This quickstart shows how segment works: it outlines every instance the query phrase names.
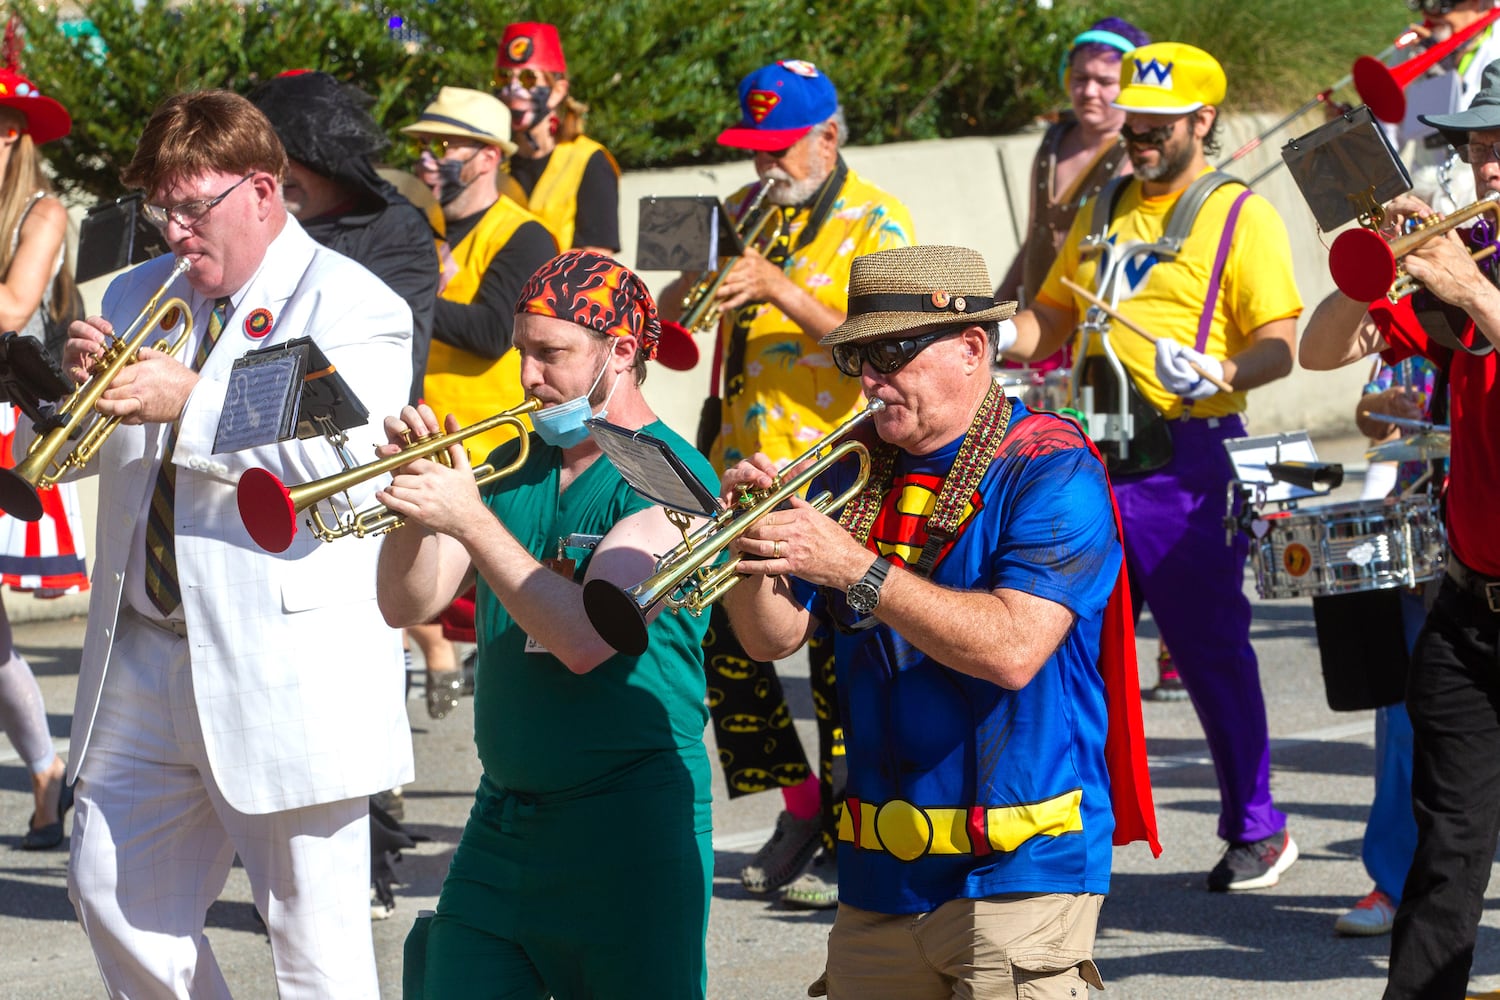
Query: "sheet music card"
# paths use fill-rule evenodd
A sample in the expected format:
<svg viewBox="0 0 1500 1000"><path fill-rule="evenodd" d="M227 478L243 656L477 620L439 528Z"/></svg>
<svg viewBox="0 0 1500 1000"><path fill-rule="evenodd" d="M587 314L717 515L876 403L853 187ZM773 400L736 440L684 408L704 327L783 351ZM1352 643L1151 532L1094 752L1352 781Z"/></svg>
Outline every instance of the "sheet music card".
<svg viewBox="0 0 1500 1000"><path fill-rule="evenodd" d="M310 337L304 337L246 353L234 362L215 438L214 454L273 444L294 437L303 438L329 434L368 422L368 412Z"/></svg>
<svg viewBox="0 0 1500 1000"><path fill-rule="evenodd" d="M595 440L629 485L642 497L664 507L694 516L712 517L719 508L718 498L712 489L700 479L664 441L641 431L629 430L594 417L586 422Z"/></svg>

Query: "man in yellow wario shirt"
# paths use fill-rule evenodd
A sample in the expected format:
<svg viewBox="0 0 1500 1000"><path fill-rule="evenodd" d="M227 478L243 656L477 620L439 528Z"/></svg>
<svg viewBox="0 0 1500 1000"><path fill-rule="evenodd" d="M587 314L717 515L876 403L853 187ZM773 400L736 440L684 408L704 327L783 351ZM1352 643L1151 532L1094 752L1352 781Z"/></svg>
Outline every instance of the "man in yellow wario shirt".
<svg viewBox="0 0 1500 1000"><path fill-rule="evenodd" d="M520 290L535 271L558 253L556 240L540 220L499 191L499 168L516 149L509 139L510 113L497 98L479 91L445 86L414 124L402 128L422 149L415 173L438 200L429 218L437 232L441 273L423 393L424 400L441 419L452 412L464 427L518 405L523 400L518 353L512 347L515 305ZM453 649L437 622L408 630L427 662L427 711L432 718L442 718L456 706L464 685ZM468 438L464 443L476 464L514 433L502 428ZM471 600L455 618L457 639L471 634Z"/></svg>
<svg viewBox="0 0 1500 1000"><path fill-rule="evenodd" d="M1063 277L1095 289L1101 259L1126 260L1114 270L1119 313L1159 338L1155 345L1116 326L1109 340L1138 392L1167 419L1172 458L1155 471L1119 473L1114 477L1132 589L1148 604L1203 725L1219 779L1221 806L1218 834L1229 846L1207 880L1211 891L1242 890L1273 886L1298 853L1270 793L1268 730L1255 653L1249 641L1250 606L1241 589L1249 539L1225 545L1226 486L1233 474L1223 441L1244 436L1245 391L1289 374L1302 303L1294 283L1287 232L1270 204L1236 183L1210 193L1177 255L1130 249L1163 238L1168 216L1197 177L1211 173L1205 156L1215 154L1218 107L1227 92L1224 71L1209 53L1178 42L1139 47L1121 61L1122 88L1114 104L1127 112L1122 132L1134 170L1110 216L1105 254L1084 259L1079 246L1094 222L1091 205L1082 209L1033 306L1015 317L1015 342L999 349L1017 360L1044 357L1062 345L1087 307L1062 284ZM1223 393L1202 371L1234 389Z"/></svg>
<svg viewBox="0 0 1500 1000"><path fill-rule="evenodd" d="M516 152L507 165L511 175L526 193L528 207L554 234L562 251L575 247L610 256L620 249L618 211L620 170L607 148L581 132L587 106L573 96L556 27L544 22L519 22L507 26L498 48L495 75L496 94L510 108Z"/></svg>

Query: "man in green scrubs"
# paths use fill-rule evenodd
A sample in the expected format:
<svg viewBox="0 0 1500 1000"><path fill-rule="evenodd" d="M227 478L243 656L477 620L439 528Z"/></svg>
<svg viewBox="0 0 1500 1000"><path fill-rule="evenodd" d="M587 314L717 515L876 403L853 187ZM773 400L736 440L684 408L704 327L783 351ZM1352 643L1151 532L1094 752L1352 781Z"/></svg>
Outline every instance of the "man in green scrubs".
<svg viewBox="0 0 1500 1000"><path fill-rule="evenodd" d="M591 627L583 608L581 583L598 578L628 588L652 574L657 556L682 540L661 509L635 494L602 453L582 421L593 416L661 438L708 484L717 483L707 462L654 415L639 389L660 332L655 306L641 279L608 257L572 250L541 267L519 296L515 333L524 392L540 401L527 459L518 471L478 489L461 447L452 450L453 467L422 458L400 468L378 499L407 522L385 539L379 562L379 604L391 625L426 621L477 578L476 744L484 773L427 935L424 986L427 997L703 997L706 988L705 941L712 870L710 778L703 733L707 716L700 645L707 619L668 613L651 620L647 649L640 657L617 654ZM426 435L441 428L425 405L385 421L392 454L409 430ZM488 461L500 468L517 455L512 440L496 449Z"/></svg>

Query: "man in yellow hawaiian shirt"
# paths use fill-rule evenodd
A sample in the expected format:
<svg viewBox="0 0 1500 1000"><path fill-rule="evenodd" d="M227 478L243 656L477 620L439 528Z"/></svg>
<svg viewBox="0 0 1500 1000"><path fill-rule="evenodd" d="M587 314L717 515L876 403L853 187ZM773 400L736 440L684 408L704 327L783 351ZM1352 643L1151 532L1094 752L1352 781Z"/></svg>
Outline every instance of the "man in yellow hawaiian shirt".
<svg viewBox="0 0 1500 1000"><path fill-rule="evenodd" d="M710 408L699 431L699 446L720 471L759 452L783 466L836 427L860 406L860 383L841 374L819 341L846 319L849 270L855 257L914 242L910 214L899 201L849 170L838 151L848 132L834 84L809 61L781 60L750 73L738 86L742 121L718 136L722 145L753 151L758 180L727 200L732 217L741 215L763 185L771 184L758 210L781 214L781 237L764 250L750 249L735 262L716 293L722 314L712 379L719 406ZM772 665L749 660L716 607L705 645L710 701L721 760L731 797L781 786L787 804L772 837L741 874L751 892L769 893L794 880L820 846L835 844L835 805L841 797L842 745L833 690L832 647L822 632L811 645L811 681L819 728L822 785L811 773ZM838 903L833 852L827 851L782 897L789 904L826 909ZM661 301L681 302L669 289Z"/></svg>

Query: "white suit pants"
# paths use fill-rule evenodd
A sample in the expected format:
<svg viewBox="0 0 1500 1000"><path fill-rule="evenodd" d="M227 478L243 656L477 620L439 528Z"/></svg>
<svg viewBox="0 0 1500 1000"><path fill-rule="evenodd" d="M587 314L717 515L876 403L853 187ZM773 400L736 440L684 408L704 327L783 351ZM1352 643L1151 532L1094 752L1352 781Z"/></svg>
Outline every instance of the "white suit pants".
<svg viewBox="0 0 1500 1000"><path fill-rule="evenodd" d="M213 779L194 702L187 641L123 610L77 790L68 889L111 997L226 998L230 995L204 932L206 910L224 888L233 858L238 854L249 877L257 907L268 928L281 1000L308 998L379 998L369 913L369 840L367 798L357 798L261 815L242 814L228 805Z"/></svg>

